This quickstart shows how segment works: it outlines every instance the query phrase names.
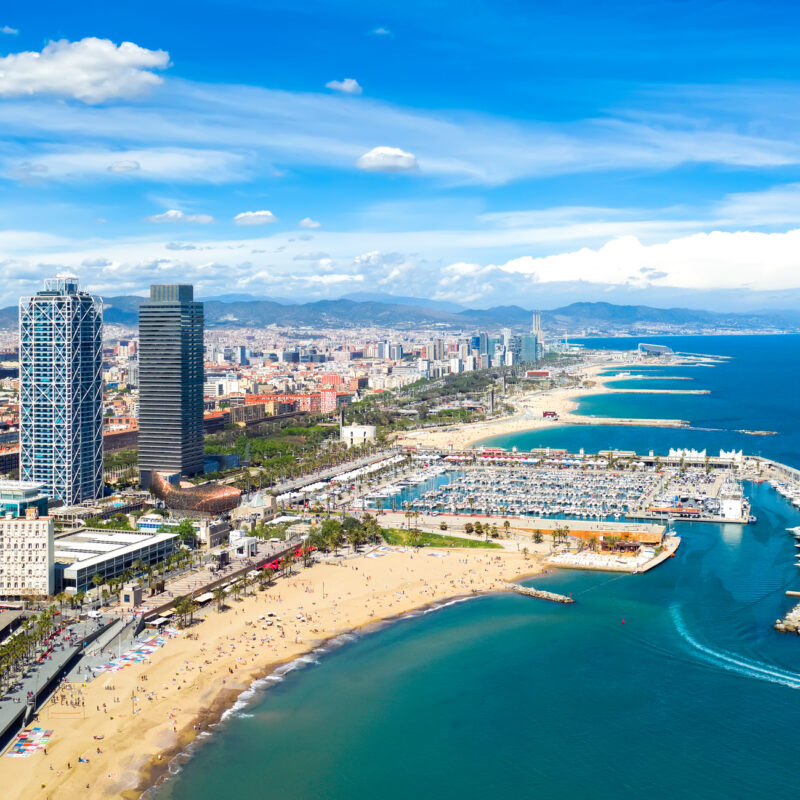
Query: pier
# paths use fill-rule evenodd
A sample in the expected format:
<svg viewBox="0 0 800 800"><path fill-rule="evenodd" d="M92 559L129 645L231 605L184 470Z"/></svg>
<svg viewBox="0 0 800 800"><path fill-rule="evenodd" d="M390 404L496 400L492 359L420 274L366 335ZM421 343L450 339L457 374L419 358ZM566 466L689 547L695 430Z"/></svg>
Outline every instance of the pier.
<svg viewBox="0 0 800 800"><path fill-rule="evenodd" d="M513 592L524 596L531 597L562 604L571 604L576 601L571 597L531 587L527 587L516 584L507 584L507 588Z"/></svg>

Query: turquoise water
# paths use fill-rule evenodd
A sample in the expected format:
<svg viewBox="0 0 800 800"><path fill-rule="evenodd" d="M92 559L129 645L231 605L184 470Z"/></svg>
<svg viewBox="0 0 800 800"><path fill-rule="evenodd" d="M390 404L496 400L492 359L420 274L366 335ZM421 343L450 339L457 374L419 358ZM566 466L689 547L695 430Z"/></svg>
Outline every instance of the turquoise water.
<svg viewBox="0 0 800 800"><path fill-rule="evenodd" d="M604 417L657 418L682 419L691 422L691 429L647 428L620 426L568 426L490 438L482 443L505 447L516 446L522 450L546 446L591 452L610 448L665 453L672 447L696 447L714 454L721 449L735 449L771 458L800 467L800 380L797 375L800 362L800 335L763 336L647 337L646 342L667 344L677 351L730 356L729 360L712 367L654 368L639 371L654 374L690 376L693 380L680 382L686 387L711 390L711 395L632 395L610 394L584 397L579 404L579 413ZM584 340L585 345L610 349L634 349L640 339ZM779 432L777 436L754 436L737 433L741 430L766 430ZM630 388L635 388L646 381L629 381ZM635 371L622 367L608 372Z"/></svg>
<svg viewBox="0 0 800 800"><path fill-rule="evenodd" d="M290 672L256 692L249 706L227 720L197 747L189 766L157 792L162 800L202 800L221 797L344 800L435 798L545 797L551 800L581 798L793 798L798 796L800 736L800 639L774 633L770 624L789 607L784 589L799 586L793 542L784 529L800 523L800 514L764 484L748 488L759 523L747 526L676 523L683 542L678 556L646 575L624 576L563 571L534 581L536 585L574 595L574 606L557 606L513 595L472 599L397 622L317 654L315 662ZM784 431L767 445L773 453L789 452L797 442L798 399L775 396L768 427ZM581 434L579 447L617 435L614 429L570 429L549 431L556 439ZM646 428L623 428L636 450L655 440ZM691 446L707 446L711 431L669 431L693 437ZM738 417L715 421L721 438ZM707 344L683 349L705 352L721 352ZM764 374L756 382L775 386L775 377ZM720 346L753 346L742 338ZM792 409L786 420L777 408ZM724 396L724 380L716 388Z"/></svg>

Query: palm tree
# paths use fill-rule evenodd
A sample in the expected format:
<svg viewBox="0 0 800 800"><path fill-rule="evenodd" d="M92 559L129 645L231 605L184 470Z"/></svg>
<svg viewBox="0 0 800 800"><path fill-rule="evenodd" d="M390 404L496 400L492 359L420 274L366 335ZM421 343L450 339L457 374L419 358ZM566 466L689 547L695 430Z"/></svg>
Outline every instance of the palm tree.
<svg viewBox="0 0 800 800"><path fill-rule="evenodd" d="M174 603L174 609L180 618L180 626L185 628L186 622L186 618L190 613L193 602L189 596L181 596L176 599Z"/></svg>
<svg viewBox="0 0 800 800"><path fill-rule="evenodd" d="M509 534L510 524L510 522L506 519L503 524L504 529L506 537L507 538Z"/></svg>

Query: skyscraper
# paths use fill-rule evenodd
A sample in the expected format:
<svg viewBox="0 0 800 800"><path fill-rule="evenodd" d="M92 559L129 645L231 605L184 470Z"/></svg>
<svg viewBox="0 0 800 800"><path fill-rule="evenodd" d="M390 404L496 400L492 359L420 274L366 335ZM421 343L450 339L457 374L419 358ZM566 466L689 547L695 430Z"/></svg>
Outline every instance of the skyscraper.
<svg viewBox="0 0 800 800"><path fill-rule="evenodd" d="M60 275L46 280L44 290L31 297L21 298L19 308L20 366L20 476L22 480L40 483L49 497L60 500L69 505L103 496L102 349L102 313L100 301L79 289L77 277Z"/></svg>
<svg viewBox="0 0 800 800"><path fill-rule="evenodd" d="M203 303L193 301L193 287L189 285L152 285L149 301L140 304L139 315L140 352L139 357L139 454L140 486L150 488L152 472L160 472L190 476L203 472L203 389L204 381L203 336L204 326Z"/></svg>
<svg viewBox="0 0 800 800"><path fill-rule="evenodd" d="M519 360L523 363L535 363L538 358L538 343L536 334L530 333L523 333L520 337L520 349Z"/></svg>

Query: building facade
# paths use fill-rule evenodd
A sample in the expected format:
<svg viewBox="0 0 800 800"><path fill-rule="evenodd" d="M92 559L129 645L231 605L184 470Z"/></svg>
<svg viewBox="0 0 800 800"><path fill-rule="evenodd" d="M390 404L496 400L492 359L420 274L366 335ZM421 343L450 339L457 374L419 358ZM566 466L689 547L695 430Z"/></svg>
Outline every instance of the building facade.
<svg viewBox="0 0 800 800"><path fill-rule="evenodd" d="M140 486L149 489L153 472L192 476L203 472L203 398L204 376L203 343L204 319L202 303L194 301L192 285L152 285L149 302L142 303L139 310L139 452Z"/></svg>
<svg viewBox="0 0 800 800"><path fill-rule="evenodd" d="M44 290L20 300L19 314L20 364L20 476L22 480L40 483L49 497L61 500L67 505L98 498L103 494L102 331L101 301L80 290L77 277L58 276L46 280Z"/></svg>
<svg viewBox="0 0 800 800"><path fill-rule="evenodd" d="M12 480L0 480L0 515L5 515L10 513L15 517L24 517L28 508L32 507L36 509L40 516L46 516L48 511L48 500L41 484L37 483Z"/></svg>
<svg viewBox="0 0 800 800"><path fill-rule="evenodd" d="M0 597L11 598L44 597L54 594L54 521L52 517L40 517L36 506L31 506L23 517L13 517L10 513L0 519Z"/></svg>

